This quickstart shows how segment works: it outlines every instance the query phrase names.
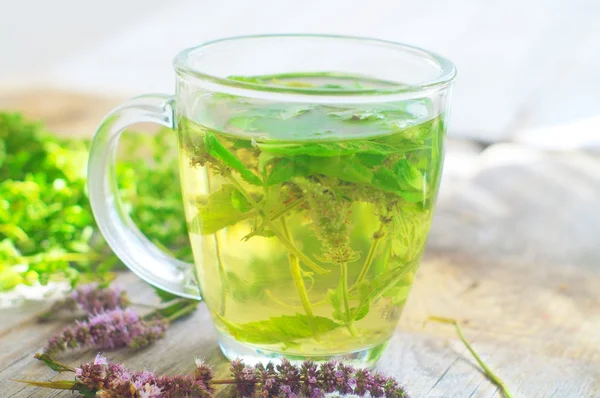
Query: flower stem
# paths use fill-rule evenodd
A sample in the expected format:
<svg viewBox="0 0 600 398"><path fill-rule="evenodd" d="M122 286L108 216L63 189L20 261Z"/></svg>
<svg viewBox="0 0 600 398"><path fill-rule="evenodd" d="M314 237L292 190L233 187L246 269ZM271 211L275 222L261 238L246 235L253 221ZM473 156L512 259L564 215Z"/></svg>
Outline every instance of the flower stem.
<svg viewBox="0 0 600 398"><path fill-rule="evenodd" d="M162 319L171 322L183 316L192 312L197 308L198 302L194 300L184 299L178 299L172 301L166 306L155 310L145 315L143 318L145 321L158 320Z"/></svg>
<svg viewBox="0 0 600 398"><path fill-rule="evenodd" d="M293 279L305 312L308 317L315 340L319 340L318 332L315 323L313 310L311 306L302 275L298 258L291 252L287 254L290 267L290 271ZM282 230L285 237L290 241L292 240L291 234L290 234L285 217L280 220L282 226Z"/></svg>
<svg viewBox="0 0 600 398"><path fill-rule="evenodd" d="M506 398L513 398L513 397L505 383L497 376L481 358L474 349L464 335L459 323L457 320L449 318L434 316L430 316L425 322L431 321L441 323L454 325L459 338L483 370L484 375L493 383L498 386Z"/></svg>
<svg viewBox="0 0 600 398"><path fill-rule="evenodd" d="M192 313L196 310L197 306L197 302L190 302L188 303L187 303L180 309L169 316L165 318L169 323L170 323L184 316L188 315Z"/></svg>
<svg viewBox="0 0 600 398"><path fill-rule="evenodd" d="M226 310L227 299L228 293L228 280L227 276L222 259L220 245L219 230L214 235L216 255L218 266L218 270L221 281L221 300L219 314L224 317Z"/></svg>
<svg viewBox="0 0 600 398"><path fill-rule="evenodd" d="M298 250L291 241L284 236L274 225L267 215L266 216L258 204L236 179L231 174L225 176L242 194L254 208L263 218L264 221L274 234L286 248L304 264L318 274L326 274L330 271L319 266Z"/></svg>
<svg viewBox="0 0 600 398"><path fill-rule="evenodd" d="M60 373L65 372L75 372L75 369L73 367L57 362L51 358L48 354L44 353L45 354L35 353L34 358L43 362L49 367L55 371Z"/></svg>
<svg viewBox="0 0 600 398"><path fill-rule="evenodd" d="M357 337L357 332L354 327L353 322L352 315L350 311L349 301L348 286L348 280L347 263L341 263L340 266L341 271L340 278L340 282L342 291L342 295L346 317L346 325L349 331L353 337Z"/></svg>
<svg viewBox="0 0 600 398"><path fill-rule="evenodd" d="M299 198L301 199L294 200L292 203L277 211L274 214L270 216L270 221L274 221L281 217L285 215L292 210L302 204L306 200L303 198ZM245 242L246 241L257 234L257 233L263 230L267 226L264 220L259 226L255 228L255 230L242 238Z"/></svg>
<svg viewBox="0 0 600 398"><path fill-rule="evenodd" d="M211 384L219 385L224 384L235 384L238 382L234 379L221 379L219 380L211 380L210 383Z"/></svg>
<svg viewBox="0 0 600 398"><path fill-rule="evenodd" d="M366 258L360 273L355 283L356 286L365 278L371 266L379 245L384 234L386 223L381 222L380 227L373 235L373 240Z"/></svg>

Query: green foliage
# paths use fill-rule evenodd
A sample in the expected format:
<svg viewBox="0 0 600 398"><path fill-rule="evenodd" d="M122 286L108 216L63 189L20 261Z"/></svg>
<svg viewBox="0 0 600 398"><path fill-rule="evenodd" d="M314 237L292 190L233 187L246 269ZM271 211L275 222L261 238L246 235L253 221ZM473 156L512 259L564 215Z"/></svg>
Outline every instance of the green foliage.
<svg viewBox="0 0 600 398"><path fill-rule="evenodd" d="M218 190L208 196L206 204L199 206L200 228L203 235L211 234L227 226L232 225L251 216L249 203L246 198L241 195L237 189L230 184L225 184Z"/></svg>
<svg viewBox="0 0 600 398"><path fill-rule="evenodd" d="M118 262L98 232L88 201L86 183L86 174L89 140L76 138L60 138L45 130L40 124L27 121L20 114L0 113L0 291L11 289L20 284L46 283L55 278L69 280L73 285L79 281L106 280L109 272ZM116 168L122 197L133 219L147 236L163 246L178 250L180 258L190 261L191 253L186 244L187 235L177 174L175 150L176 142L170 130L164 130L153 136L125 134L122 141L125 157L121 156Z"/></svg>
<svg viewBox="0 0 600 398"><path fill-rule="evenodd" d="M299 103L266 103L230 96L213 96L211 106L222 111L209 126L224 129L223 133L183 120L181 124L186 139L203 143L188 147L192 161L219 175L219 188L198 204L198 223L203 234L210 234L252 217L253 223L244 223L252 228L243 241L259 236L277 239L289 252L290 270L306 315L272 318L239 326L220 320L236 338L256 344L290 343L296 339L319 335L313 324L327 318L315 317L300 272L293 272L296 267L310 268L318 274L325 274L324 263L340 265L341 273L336 289L328 289L327 300L333 311L331 323L346 326L353 336L357 332L352 323L366 317L376 300L385 297L400 306L406 299L430 223L432 198L435 193L441 158L440 138L443 133L442 116L423 122L418 119L432 112L429 100L404 101L395 103L338 105L314 105ZM335 90L354 89L342 77L329 85L318 79L323 76L311 75L311 81L289 81L303 78L302 74L276 76L231 77L231 79L253 84ZM360 202L370 205L380 223L370 242L365 242L368 251L350 244L353 229L352 212ZM236 292L230 294L234 300L269 299L262 284L230 273L228 279ZM314 244L307 251L307 237L293 237L286 225L286 218L301 219L313 233L307 233ZM279 330L301 320L298 336ZM349 278L348 271L362 266L358 279Z"/></svg>
<svg viewBox="0 0 600 398"><path fill-rule="evenodd" d="M341 326L328 318L317 316L311 317L299 313L293 316L284 315L277 317L272 317L265 321L253 322L242 324L237 324L230 322L223 318L219 317L220 322L225 326L231 335L239 341L258 344L271 344L284 343L288 345L293 345L296 340L313 336L313 326L316 332L320 334L328 332Z"/></svg>
<svg viewBox="0 0 600 398"><path fill-rule="evenodd" d="M207 132L204 138L204 142L207 153L215 159L221 161L228 167L238 172L244 180L252 184L258 185L262 185L261 180L241 162L238 158L222 145L213 133Z"/></svg>

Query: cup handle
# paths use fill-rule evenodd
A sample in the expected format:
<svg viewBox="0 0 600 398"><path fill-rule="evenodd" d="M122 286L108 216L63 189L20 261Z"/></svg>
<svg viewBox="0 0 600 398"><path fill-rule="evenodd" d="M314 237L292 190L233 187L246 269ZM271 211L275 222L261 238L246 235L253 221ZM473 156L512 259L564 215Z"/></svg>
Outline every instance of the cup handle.
<svg viewBox="0 0 600 398"><path fill-rule="evenodd" d="M165 95L153 94L132 98L110 112L100 124L92 141L88 164L88 189L92 210L99 228L110 247L126 266L143 279L152 285L179 296L200 300L201 295L193 273L193 265L178 260L164 253L142 234L126 212L119 196L115 169L116 153L119 139L123 131L131 124L145 122L153 122L169 128L174 128L173 98Z"/></svg>

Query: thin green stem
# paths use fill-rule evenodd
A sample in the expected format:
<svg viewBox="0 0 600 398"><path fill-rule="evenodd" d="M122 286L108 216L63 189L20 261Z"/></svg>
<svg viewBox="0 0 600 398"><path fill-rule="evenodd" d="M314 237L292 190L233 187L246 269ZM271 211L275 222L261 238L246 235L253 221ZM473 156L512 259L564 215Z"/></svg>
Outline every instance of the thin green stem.
<svg viewBox="0 0 600 398"><path fill-rule="evenodd" d="M369 251L365 259L363 266L359 275L354 285L357 285L364 280L371 266L379 245L384 235L385 231L386 223L382 221L379 228L373 235L373 240L370 247Z"/></svg>
<svg viewBox="0 0 600 398"><path fill-rule="evenodd" d="M495 374L481 358L474 349L466 338L458 321L454 319L435 316L430 316L426 321L430 321L447 324L455 326L456 331L460 339L465 346L483 370L484 375L493 383L498 386L506 398L514 398L501 378Z"/></svg>
<svg viewBox="0 0 600 398"><path fill-rule="evenodd" d="M227 274L225 270L221 255L219 236L219 230L214 235L216 255L218 267L219 276L221 280L221 300L219 312L220 316L224 316L226 311L226 302L229 290L228 285L228 281Z"/></svg>
<svg viewBox="0 0 600 398"><path fill-rule="evenodd" d="M145 303L137 302L130 302L129 304L134 307L148 308L156 310L157 309L159 309L160 308L155 305Z"/></svg>
<svg viewBox="0 0 600 398"><path fill-rule="evenodd" d="M257 212L262 216L264 221L273 233L287 249L303 263L315 272L322 275L330 272L327 270L318 265L297 249L292 242L283 235L274 225L271 220L269 220L257 203L238 181L229 173L226 177L244 196Z"/></svg>
<svg viewBox="0 0 600 398"><path fill-rule="evenodd" d="M196 309L198 304L194 302L190 302L179 310L175 312L169 316L165 318L167 322L171 323L172 322L184 316L193 313Z"/></svg>
<svg viewBox="0 0 600 398"><path fill-rule="evenodd" d="M143 319L146 321L158 320L162 319L170 321L192 312L197 308L198 302L193 300L181 298L170 301L164 306L153 311L143 316Z"/></svg>
<svg viewBox="0 0 600 398"><path fill-rule="evenodd" d="M314 313L311 305L309 299L304 282L298 258L293 253L288 253L288 259L290 267L290 271L300 298L304 310L309 319L314 338L319 341L318 329L317 331L314 319ZM291 242L292 238L286 223L285 216L280 220L283 232L286 238Z"/></svg>
<svg viewBox="0 0 600 398"><path fill-rule="evenodd" d="M290 212L292 210L302 204L305 200L304 197L296 200L290 204L279 210L275 212L270 217L270 221L274 221ZM261 224L256 227L254 231L243 237L243 240L247 241L265 228L266 228L267 224L264 220Z"/></svg>
<svg viewBox="0 0 600 398"><path fill-rule="evenodd" d="M238 382L234 379L222 379L220 380L212 380L211 379L210 384L216 385L227 384L235 384Z"/></svg>
<svg viewBox="0 0 600 398"><path fill-rule="evenodd" d="M352 316L350 309L349 301L348 286L348 278L347 263L341 263L340 266L341 272L340 276L340 280L342 291L342 295L344 307L346 318L346 325L349 331L353 337L356 337L357 335L356 329L354 328Z"/></svg>

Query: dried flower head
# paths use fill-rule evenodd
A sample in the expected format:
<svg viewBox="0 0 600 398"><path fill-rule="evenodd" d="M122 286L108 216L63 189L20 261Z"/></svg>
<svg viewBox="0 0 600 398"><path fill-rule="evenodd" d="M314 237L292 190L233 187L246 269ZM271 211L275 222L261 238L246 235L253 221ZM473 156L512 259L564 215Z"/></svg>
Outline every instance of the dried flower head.
<svg viewBox="0 0 600 398"><path fill-rule="evenodd" d="M142 320L135 311L128 309L117 309L99 313L90 317L88 321L78 322L73 326L68 326L59 334L51 339L44 350L49 355L72 348L94 347L100 349L113 349L128 346L134 348L139 348L147 345L162 337L166 329L166 324L158 321L148 323Z"/></svg>

